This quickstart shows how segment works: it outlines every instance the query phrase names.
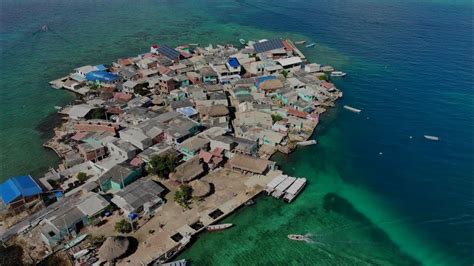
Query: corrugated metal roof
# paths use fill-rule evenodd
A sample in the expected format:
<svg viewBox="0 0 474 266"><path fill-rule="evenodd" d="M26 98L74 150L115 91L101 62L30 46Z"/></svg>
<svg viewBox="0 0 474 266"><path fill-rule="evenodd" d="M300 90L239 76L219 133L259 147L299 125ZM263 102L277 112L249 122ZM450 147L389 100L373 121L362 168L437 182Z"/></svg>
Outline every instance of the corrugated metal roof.
<svg viewBox="0 0 474 266"><path fill-rule="evenodd" d="M171 47L167 45L162 45L158 48L158 52L163 55L172 60L176 60L175 59L180 57L180 53L178 51Z"/></svg>
<svg viewBox="0 0 474 266"><path fill-rule="evenodd" d="M42 191L41 187L34 181L32 177L28 175L29 176L21 176L13 177L9 179L0 185L0 196L4 203L8 204L12 202L21 196L27 197L28 196L39 195Z"/></svg>
<svg viewBox="0 0 474 266"><path fill-rule="evenodd" d="M256 52L256 53L260 53L276 49L283 48L284 48L284 46L281 39L274 39L270 40L254 44L254 48Z"/></svg>

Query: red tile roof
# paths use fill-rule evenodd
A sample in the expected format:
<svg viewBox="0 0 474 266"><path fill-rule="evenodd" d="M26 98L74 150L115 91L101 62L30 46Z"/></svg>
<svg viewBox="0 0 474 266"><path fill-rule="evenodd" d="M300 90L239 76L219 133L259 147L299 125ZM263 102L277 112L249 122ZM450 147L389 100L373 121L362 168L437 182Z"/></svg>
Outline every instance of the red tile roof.
<svg viewBox="0 0 474 266"><path fill-rule="evenodd" d="M116 94L115 92L114 99L119 101L123 101L127 102L131 100L133 96L132 94L129 94L121 92L117 92Z"/></svg>
<svg viewBox="0 0 474 266"><path fill-rule="evenodd" d="M287 40L283 40L282 43L284 47L287 51L292 51L294 50L292 46L289 44Z"/></svg>
<svg viewBox="0 0 474 266"><path fill-rule="evenodd" d="M142 165L143 163L143 162L140 158L136 157L134 158L130 161L130 163L131 165L136 166L137 166L137 167Z"/></svg>
<svg viewBox="0 0 474 266"><path fill-rule="evenodd" d="M302 118L307 118L308 113L301 111L291 108L287 108L288 112L288 115L290 115Z"/></svg>
<svg viewBox="0 0 474 266"><path fill-rule="evenodd" d="M212 154L206 151L202 150L201 149L199 153L199 157L201 160L202 158L205 163L209 163L211 160L213 156Z"/></svg>
<svg viewBox="0 0 474 266"><path fill-rule="evenodd" d="M325 88L328 89L330 89L334 87L334 84L333 84L329 82L324 81L321 85Z"/></svg>

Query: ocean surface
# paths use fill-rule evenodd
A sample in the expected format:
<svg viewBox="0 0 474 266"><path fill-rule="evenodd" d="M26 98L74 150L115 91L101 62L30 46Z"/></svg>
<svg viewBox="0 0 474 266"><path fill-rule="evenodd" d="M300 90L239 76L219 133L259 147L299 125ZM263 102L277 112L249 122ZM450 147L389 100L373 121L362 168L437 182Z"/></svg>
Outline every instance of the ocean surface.
<svg viewBox="0 0 474 266"><path fill-rule="evenodd" d="M287 174L308 177L308 186L293 204L289 204L264 196L253 206L242 209L224 220L237 226L223 232L201 235L193 246L180 255L196 265L443 265L472 265L474 261L474 183L473 6L472 1L423 1L363 0L312 1L294 0L280 1L258 0L183 1L147 0L134 1L2 0L0 8L0 180L19 174L39 175L59 162L54 153L42 148L57 120L54 106L61 106L75 100L70 93L49 88L48 81L64 76L74 68L88 64L109 63L117 58L146 52L152 43L165 43L176 45L186 43L238 43L238 39L254 40L279 37L316 42L316 47L302 49L310 61L332 65L348 74L347 78L333 80L345 95L335 108L325 114L314 135L320 145L301 148L289 156L276 155L275 159ZM311 234L313 243L288 241L287 234ZM345 104L364 110L359 115L341 108ZM424 134L440 136L440 142L429 141L423 138ZM39 32L43 25L48 25L49 32Z"/></svg>

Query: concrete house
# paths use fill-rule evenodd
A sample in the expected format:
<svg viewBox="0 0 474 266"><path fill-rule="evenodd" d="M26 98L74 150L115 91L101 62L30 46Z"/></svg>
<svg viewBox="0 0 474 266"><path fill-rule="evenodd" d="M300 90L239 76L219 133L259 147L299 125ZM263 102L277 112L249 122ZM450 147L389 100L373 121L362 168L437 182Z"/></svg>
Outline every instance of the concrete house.
<svg viewBox="0 0 474 266"><path fill-rule="evenodd" d="M218 75L212 68L208 67L204 67L200 69L199 72L202 78L202 82L205 84L214 84L218 83Z"/></svg>
<svg viewBox="0 0 474 266"><path fill-rule="evenodd" d="M66 236L76 236L82 228L90 224L94 224L110 204L100 195L92 193L83 196L79 193L76 193L59 201L47 207L51 210L39 224L42 240L51 247L55 247L62 242Z"/></svg>
<svg viewBox="0 0 474 266"><path fill-rule="evenodd" d="M123 130L119 131L120 139L121 139L130 143L136 147L141 150L143 150L147 148L153 144L153 142L151 138L144 134L141 130L133 128L128 128Z"/></svg>
<svg viewBox="0 0 474 266"><path fill-rule="evenodd" d="M134 157L137 153L138 149L133 145L129 142L124 140L118 139L116 140L106 144L106 148L107 147L110 154L113 155L126 159L130 159Z"/></svg>
<svg viewBox="0 0 474 266"><path fill-rule="evenodd" d="M94 161L103 159L106 155L105 148L104 146L93 143L82 143L77 146L77 147L82 158L86 161Z"/></svg>
<svg viewBox="0 0 474 266"><path fill-rule="evenodd" d="M139 167L135 167L131 165L125 163L121 163L113 167L109 170L100 176L98 182L102 191L107 191L111 189L118 190L122 189L142 175L143 169Z"/></svg>
<svg viewBox="0 0 474 266"><path fill-rule="evenodd" d="M131 213L135 213L144 215L149 214L153 214L164 202L162 197L166 189L161 185L151 180L147 179L139 179L125 188L125 189L115 194L111 201L121 209L124 211L124 215L127 216Z"/></svg>
<svg viewBox="0 0 474 266"><path fill-rule="evenodd" d="M206 152L209 148L210 141L207 139L203 138L199 136L194 136L184 141L178 145L178 150L184 155L183 159L186 161L192 158L197 155L198 155L200 150L205 150Z"/></svg>

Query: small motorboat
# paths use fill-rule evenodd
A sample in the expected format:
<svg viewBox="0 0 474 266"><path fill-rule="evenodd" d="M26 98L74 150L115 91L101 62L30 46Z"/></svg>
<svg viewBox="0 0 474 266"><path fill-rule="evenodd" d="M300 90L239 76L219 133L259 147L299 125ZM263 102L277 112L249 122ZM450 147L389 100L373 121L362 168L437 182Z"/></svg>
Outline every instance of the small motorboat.
<svg viewBox="0 0 474 266"><path fill-rule="evenodd" d="M55 106L53 107L57 110L61 110L63 108L60 106Z"/></svg>
<svg viewBox="0 0 474 266"><path fill-rule="evenodd" d="M199 43L190 43L189 46L199 46Z"/></svg>
<svg viewBox="0 0 474 266"><path fill-rule="evenodd" d="M250 206L256 204L254 203L256 202L251 199L247 201L243 204L246 206Z"/></svg>
<svg viewBox="0 0 474 266"><path fill-rule="evenodd" d="M260 43L268 41L267 39L262 39L258 41Z"/></svg>
<svg viewBox="0 0 474 266"><path fill-rule="evenodd" d="M435 136L428 135L424 135L424 138L429 140L438 141L439 139L439 137Z"/></svg>
<svg viewBox="0 0 474 266"><path fill-rule="evenodd" d="M246 44L246 40L244 39L239 39L239 42L243 45L245 45Z"/></svg>
<svg viewBox="0 0 474 266"><path fill-rule="evenodd" d="M298 241L303 241L308 242L309 238L308 237L304 235L294 234L290 234L289 236L288 234L288 238L291 240Z"/></svg>
<svg viewBox="0 0 474 266"><path fill-rule="evenodd" d="M313 145L317 144L317 141L315 140L309 140L307 141L302 141L295 143L299 146L306 146Z"/></svg>
<svg viewBox="0 0 474 266"><path fill-rule="evenodd" d="M304 40L300 41L297 41L294 43L298 45L303 44L307 42Z"/></svg>
<svg viewBox="0 0 474 266"><path fill-rule="evenodd" d="M229 228L233 226L233 224L229 223L224 223L224 224L208 225L206 229L211 232L216 231L224 230Z"/></svg>
<svg viewBox="0 0 474 266"><path fill-rule="evenodd" d="M311 43L305 46L307 48L313 47L317 44L315 43Z"/></svg>
<svg viewBox="0 0 474 266"><path fill-rule="evenodd" d="M346 76L346 73L344 72L338 71L334 71L332 72L331 72L330 76L333 77L342 77Z"/></svg>
<svg viewBox="0 0 474 266"><path fill-rule="evenodd" d="M348 110L352 112L359 113L362 111L359 109L357 109L347 105L344 105L344 107L347 111Z"/></svg>

